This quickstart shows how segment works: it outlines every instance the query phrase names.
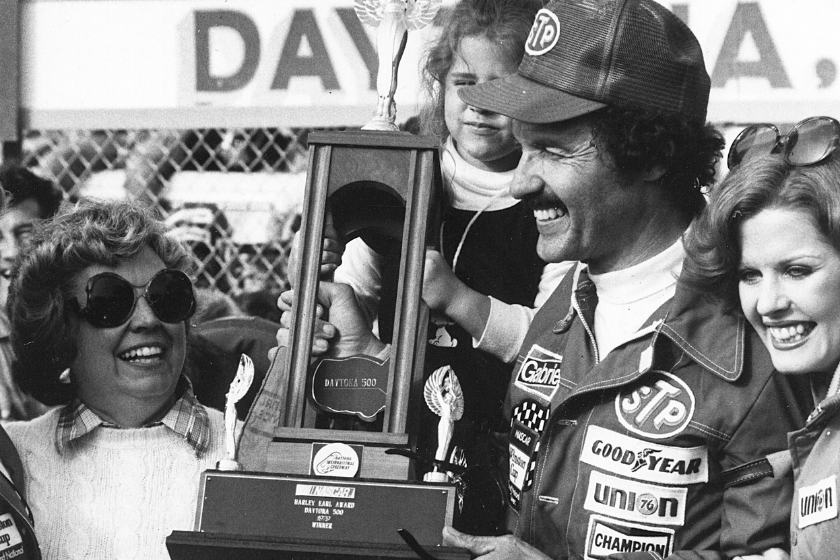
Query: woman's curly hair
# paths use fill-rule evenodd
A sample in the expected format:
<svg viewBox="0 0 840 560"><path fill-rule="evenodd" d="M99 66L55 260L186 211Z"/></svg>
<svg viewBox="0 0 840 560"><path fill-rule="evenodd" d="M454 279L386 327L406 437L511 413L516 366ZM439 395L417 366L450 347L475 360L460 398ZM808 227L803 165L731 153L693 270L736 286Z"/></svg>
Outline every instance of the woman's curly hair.
<svg viewBox="0 0 840 560"><path fill-rule="evenodd" d="M47 405L66 404L76 395L75 385L59 383L59 376L75 360L77 353L72 324L68 315L68 303L73 297L75 281L86 268L92 265L115 267L139 254L143 248L149 247L162 259L166 267L190 273L194 265L189 254L179 242L167 236L164 224L156 218L152 210L135 202L123 201L83 201L67 212L45 221L37 228L26 251L19 258L13 270L7 306L12 332L11 337L14 354L13 377L21 389Z"/></svg>
<svg viewBox="0 0 840 560"><path fill-rule="evenodd" d="M725 145L722 135L712 125L700 123L681 114L663 114L609 106L590 115L595 143L609 154L620 172L632 174L640 173L660 165L667 171L659 181L688 222L697 216L705 206L705 200L701 189L710 187L715 181L716 167Z"/></svg>
<svg viewBox="0 0 840 560"><path fill-rule="evenodd" d="M421 113L421 128L424 133L434 136L443 144L450 135L445 122L445 84L449 73L455 62L462 39L475 36L484 37L501 47L510 65L517 66L524 55L525 44L536 15L543 3L539 0L462 0L454 6L436 42L432 44L427 53L422 73L422 86L428 100Z"/></svg>
<svg viewBox="0 0 840 560"><path fill-rule="evenodd" d="M722 301L727 312L741 314L738 289L741 258L740 232L743 223L763 210L773 208L804 211L812 216L819 230L839 252L840 249L840 151L835 151L830 157L816 165L801 167L789 165L780 154L775 154L748 159L742 163L712 190L709 203L699 219L688 232L685 238L686 256L680 280L711 299Z"/></svg>

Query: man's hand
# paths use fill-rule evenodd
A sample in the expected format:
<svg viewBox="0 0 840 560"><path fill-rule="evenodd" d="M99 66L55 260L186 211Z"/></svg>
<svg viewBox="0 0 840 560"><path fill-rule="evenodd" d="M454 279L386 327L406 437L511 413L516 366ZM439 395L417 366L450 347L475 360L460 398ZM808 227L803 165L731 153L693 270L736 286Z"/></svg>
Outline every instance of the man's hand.
<svg viewBox="0 0 840 560"><path fill-rule="evenodd" d="M498 537L481 537L464 534L450 527L443 527L443 545L464 548L468 550L473 558L479 557L483 560L548 560L548 557L535 548L521 540L509 535Z"/></svg>
<svg viewBox="0 0 840 560"><path fill-rule="evenodd" d="M321 277L332 279L332 275L341 263L345 246L334 226L331 213L327 212L325 216L325 225L319 273ZM287 275L293 288L298 276L300 257L300 240L301 232L297 231L294 235L287 265Z"/></svg>
<svg viewBox="0 0 840 560"><path fill-rule="evenodd" d="M733 560L789 560L789 554L780 548L767 549L762 555L751 555L735 557Z"/></svg>
<svg viewBox="0 0 840 560"><path fill-rule="evenodd" d="M387 346L373 335L359 308L354 292L349 285L323 282L319 283L318 303L316 309L316 320L312 351L313 356L325 355L329 350L329 357L343 357L360 354L376 356ZM278 306L283 312L281 319L281 326L277 334L278 346L288 346L289 330L292 321L291 306L295 296L295 291L286 291L279 297ZM277 349L273 348L268 354L272 360ZM329 312L329 322L323 320L325 311Z"/></svg>

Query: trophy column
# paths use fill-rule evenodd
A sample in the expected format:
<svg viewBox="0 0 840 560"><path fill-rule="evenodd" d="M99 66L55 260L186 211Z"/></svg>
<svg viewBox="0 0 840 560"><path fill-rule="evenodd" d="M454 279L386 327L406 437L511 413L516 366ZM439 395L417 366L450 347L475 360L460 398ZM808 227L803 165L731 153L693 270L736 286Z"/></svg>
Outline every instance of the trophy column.
<svg viewBox="0 0 840 560"><path fill-rule="evenodd" d="M313 133L310 137L310 164L301 230L300 263L287 358L288 381L280 391L283 412L268 450L266 471L302 474L311 473L312 441L342 441L362 445L360 476L401 480L410 478L408 459L403 455L384 453L393 447L408 449L414 408L422 402L423 359L426 343L427 310L421 299L423 266L426 248L437 233L437 190L440 180L437 145L433 139L401 133L356 131ZM313 374L310 355L314 325L319 269L327 207L337 229L346 241L357 236L400 262L389 265L398 271L394 315L382 319L393 324L390 359L383 364L371 357L321 362ZM366 430L324 430L317 427L317 414L324 412L358 418L371 426Z"/></svg>

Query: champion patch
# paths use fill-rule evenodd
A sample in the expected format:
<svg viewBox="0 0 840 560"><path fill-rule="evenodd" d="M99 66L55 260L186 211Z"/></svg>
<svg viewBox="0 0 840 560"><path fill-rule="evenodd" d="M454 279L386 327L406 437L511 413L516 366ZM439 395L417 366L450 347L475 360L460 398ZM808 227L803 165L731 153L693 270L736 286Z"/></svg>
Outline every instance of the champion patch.
<svg viewBox="0 0 840 560"><path fill-rule="evenodd" d="M563 359L562 355L551 352L537 345L533 345L529 351L517 373L514 382L515 386L546 401L550 402L557 391L561 380L561 366Z"/></svg>
<svg viewBox="0 0 840 560"><path fill-rule="evenodd" d="M648 523L658 525L683 526L685 519L687 489L645 484L607 475L593 470L590 475L588 488L584 507L588 510L622 520Z"/></svg>
<svg viewBox="0 0 840 560"><path fill-rule="evenodd" d="M596 426L589 426L586 433L581 461L605 471L642 481L679 485L704 483L708 481L708 452L705 446L686 448L654 444L627 436Z"/></svg>
<svg viewBox="0 0 840 560"><path fill-rule="evenodd" d="M602 560L615 553L645 551L657 553L659 557L664 558L672 554L674 545L674 529L658 528L654 529L630 523L626 523L609 520L597 515L591 515L589 522L585 558L589 560Z"/></svg>
<svg viewBox="0 0 840 560"><path fill-rule="evenodd" d="M532 27L529 34L525 47L526 52L531 55L536 56L544 54L552 49L557 43L559 36L559 21L556 15L552 12L546 9L541 9L537 13Z"/></svg>
<svg viewBox="0 0 840 560"><path fill-rule="evenodd" d="M799 529L838 517L836 475L833 475L811 486L800 488L797 495L799 524Z"/></svg>
<svg viewBox="0 0 840 560"><path fill-rule="evenodd" d="M615 406L617 416L622 425L632 432L654 439L663 439L671 437L683 431L691 420L695 411L695 397L687 385L680 379L670 373L659 370L652 370L645 376L643 385L634 385L634 389L622 392L616 397Z"/></svg>

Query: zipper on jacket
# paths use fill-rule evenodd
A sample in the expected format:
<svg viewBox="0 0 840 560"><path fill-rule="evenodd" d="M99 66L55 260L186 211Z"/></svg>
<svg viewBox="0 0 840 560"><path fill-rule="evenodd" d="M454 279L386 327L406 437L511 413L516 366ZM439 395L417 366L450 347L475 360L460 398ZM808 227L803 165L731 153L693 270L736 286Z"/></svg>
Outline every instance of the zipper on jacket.
<svg viewBox="0 0 840 560"><path fill-rule="evenodd" d="M580 319L587 333L595 353L595 362L596 364L600 362L600 358L597 344L593 333L583 315L581 311L577 300L575 291L573 291L571 300L572 304Z"/></svg>

